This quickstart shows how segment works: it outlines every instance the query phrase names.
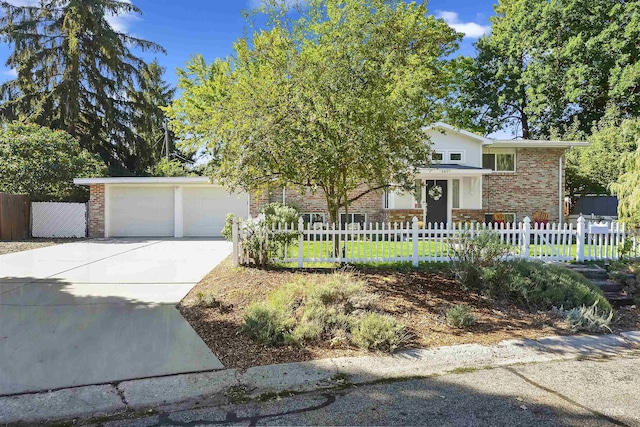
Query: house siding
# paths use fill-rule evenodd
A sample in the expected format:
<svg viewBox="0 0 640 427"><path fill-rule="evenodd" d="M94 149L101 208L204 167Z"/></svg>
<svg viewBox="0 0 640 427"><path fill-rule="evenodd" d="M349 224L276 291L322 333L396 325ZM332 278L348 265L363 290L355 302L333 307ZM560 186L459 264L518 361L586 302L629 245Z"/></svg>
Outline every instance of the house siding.
<svg viewBox="0 0 640 427"><path fill-rule="evenodd" d="M327 222L329 221L329 214L324 193L320 190L315 192L307 191L301 191L294 189L286 189L285 200L286 204L295 206L302 213L323 213ZM349 207L349 213L360 214L366 214L367 218L367 222L378 222L384 219L382 208L382 201L383 191L372 191L352 203ZM261 207L270 202L283 202L283 193L282 188L260 192L251 194L250 210L251 216L256 216ZM351 193L352 197L360 194L365 188ZM344 213L346 209L341 209L339 213Z"/></svg>
<svg viewBox="0 0 640 427"><path fill-rule="evenodd" d="M559 196L558 192L559 172L559 159L564 153L564 149L548 148L550 149L521 148L516 150L516 172L495 172L483 178L483 211L491 213L515 213L518 221L522 220L525 216L532 217L533 213L538 211L547 212L551 222L559 221L558 210ZM564 194L564 172L563 174L563 196Z"/></svg>
<svg viewBox="0 0 640 427"><path fill-rule="evenodd" d="M88 214L89 218L89 237L96 238L105 237L105 184L92 184L90 187L89 212Z"/></svg>

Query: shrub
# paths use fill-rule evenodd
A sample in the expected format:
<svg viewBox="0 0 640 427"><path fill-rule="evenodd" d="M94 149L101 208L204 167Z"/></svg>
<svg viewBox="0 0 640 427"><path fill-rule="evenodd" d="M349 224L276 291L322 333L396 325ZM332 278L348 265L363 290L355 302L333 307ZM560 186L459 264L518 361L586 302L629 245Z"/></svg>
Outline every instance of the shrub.
<svg viewBox="0 0 640 427"><path fill-rule="evenodd" d="M366 348L392 351L403 342L401 337L404 327L395 321L391 322L385 317L362 321L372 315L363 309L364 304L369 308L375 299L367 297L364 282L347 273L335 273L321 281L317 276L297 280L272 293L264 302L255 303L249 306L245 314L243 331L255 339L270 345L279 345L286 344L299 345L321 339L327 340L335 346L342 346L347 341Z"/></svg>
<svg viewBox="0 0 640 427"><path fill-rule="evenodd" d="M465 290L468 289L479 291L483 290L486 286L485 279L485 270L499 268L500 262L508 252L508 247L501 242L499 234L492 231L480 231L475 233L467 232L453 239L450 244L450 267L454 277L460 282Z"/></svg>
<svg viewBox="0 0 640 427"><path fill-rule="evenodd" d="M601 311L612 311L611 306L604 296L601 290L580 274L560 265L548 264L537 261L515 260L506 263L505 276L495 282L492 291L495 294L499 292L531 307L535 307L547 310L554 306L561 306L571 309L582 306L590 306L595 304Z"/></svg>
<svg viewBox="0 0 640 427"><path fill-rule="evenodd" d="M554 308L553 312L565 318L568 328L574 333L579 331L596 332L611 332L610 326L609 326L613 318L613 311L604 312L599 309L597 303L596 303L588 307L584 306L574 308L570 310L565 310L561 307L560 309Z"/></svg>
<svg viewBox="0 0 640 427"><path fill-rule="evenodd" d="M376 313L370 313L360 319L352 330L352 340L355 344L364 349L392 352L404 344L407 340L407 336L404 326L389 315L383 315Z"/></svg>
<svg viewBox="0 0 640 427"><path fill-rule="evenodd" d="M457 328L463 328L468 327L476 323L477 319L472 313L470 306L460 304L454 306L447 311L446 315L447 323L451 326Z"/></svg>
<svg viewBox="0 0 640 427"><path fill-rule="evenodd" d="M240 243L245 256L246 263L257 265L268 265L273 257L284 254L285 248L299 237L297 229L299 214L295 208L276 202L262 207L258 216L252 219L239 221L240 234L241 238ZM230 242L232 238L232 226L235 215L230 213L225 218L225 224L222 231L222 236ZM292 231L274 232L280 224L287 224Z"/></svg>

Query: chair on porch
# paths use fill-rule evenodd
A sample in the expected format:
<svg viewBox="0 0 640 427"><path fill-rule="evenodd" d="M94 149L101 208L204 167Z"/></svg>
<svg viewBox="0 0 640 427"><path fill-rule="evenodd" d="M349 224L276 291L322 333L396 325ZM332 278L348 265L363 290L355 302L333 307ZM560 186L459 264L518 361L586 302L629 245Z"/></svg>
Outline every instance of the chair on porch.
<svg viewBox="0 0 640 427"><path fill-rule="evenodd" d="M549 221L549 214L546 212L534 212L533 215L533 223L539 227L540 228L544 227Z"/></svg>
<svg viewBox="0 0 640 427"><path fill-rule="evenodd" d="M497 228L507 223L505 214L501 213L494 213L493 217L493 221Z"/></svg>

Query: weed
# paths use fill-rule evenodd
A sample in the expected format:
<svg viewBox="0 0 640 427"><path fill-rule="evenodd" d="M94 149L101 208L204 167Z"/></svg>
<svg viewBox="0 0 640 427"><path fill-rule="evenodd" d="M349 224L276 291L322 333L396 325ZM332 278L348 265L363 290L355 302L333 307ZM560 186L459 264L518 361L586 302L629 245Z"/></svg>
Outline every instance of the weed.
<svg viewBox="0 0 640 427"><path fill-rule="evenodd" d="M353 342L360 347L365 349L392 352L407 342L407 334L403 325L390 316L376 313L371 313L361 318L351 332Z"/></svg>

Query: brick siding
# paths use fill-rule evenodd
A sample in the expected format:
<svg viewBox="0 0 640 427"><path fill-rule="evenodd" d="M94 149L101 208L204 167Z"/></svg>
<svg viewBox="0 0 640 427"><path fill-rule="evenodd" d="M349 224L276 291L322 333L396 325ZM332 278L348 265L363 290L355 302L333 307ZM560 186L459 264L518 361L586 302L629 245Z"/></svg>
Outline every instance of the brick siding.
<svg viewBox="0 0 640 427"><path fill-rule="evenodd" d="M92 184L90 187L89 212L89 237L97 238L104 237L105 233L105 184Z"/></svg>
<svg viewBox="0 0 640 427"><path fill-rule="evenodd" d="M515 213L517 221L521 221L525 216L531 217L535 211L543 211L548 213L550 222L555 222L559 221L558 212L559 194L558 196L559 158L564 154L564 149L551 148L547 149L541 149L519 148L516 153L516 173L496 172L483 178L483 210L490 213ZM565 178L563 173L563 189Z"/></svg>
<svg viewBox="0 0 640 427"><path fill-rule="evenodd" d="M418 218L419 222L422 222L423 216L423 209L385 209L383 212L383 218L384 222L396 223L401 223L412 222L414 217Z"/></svg>
<svg viewBox="0 0 640 427"><path fill-rule="evenodd" d="M285 197L286 204L292 205L298 208L301 213L324 213L326 222L330 220L325 195L320 189L314 193L310 191L301 191L294 189L287 189ZM373 191L358 199L349 206L349 213L358 214L366 214L367 218L367 222L378 222L383 220L382 205L382 191ZM259 209L265 204L269 202L282 202L282 197L283 193L282 188L251 194L250 210L252 216L257 215ZM345 209L341 209L339 213L344 213ZM360 192L355 192L351 195L356 195Z"/></svg>
<svg viewBox="0 0 640 427"><path fill-rule="evenodd" d="M478 222L483 223L485 219L485 210L478 210L456 209L452 209L452 222L456 223L461 222L465 223L468 222Z"/></svg>

